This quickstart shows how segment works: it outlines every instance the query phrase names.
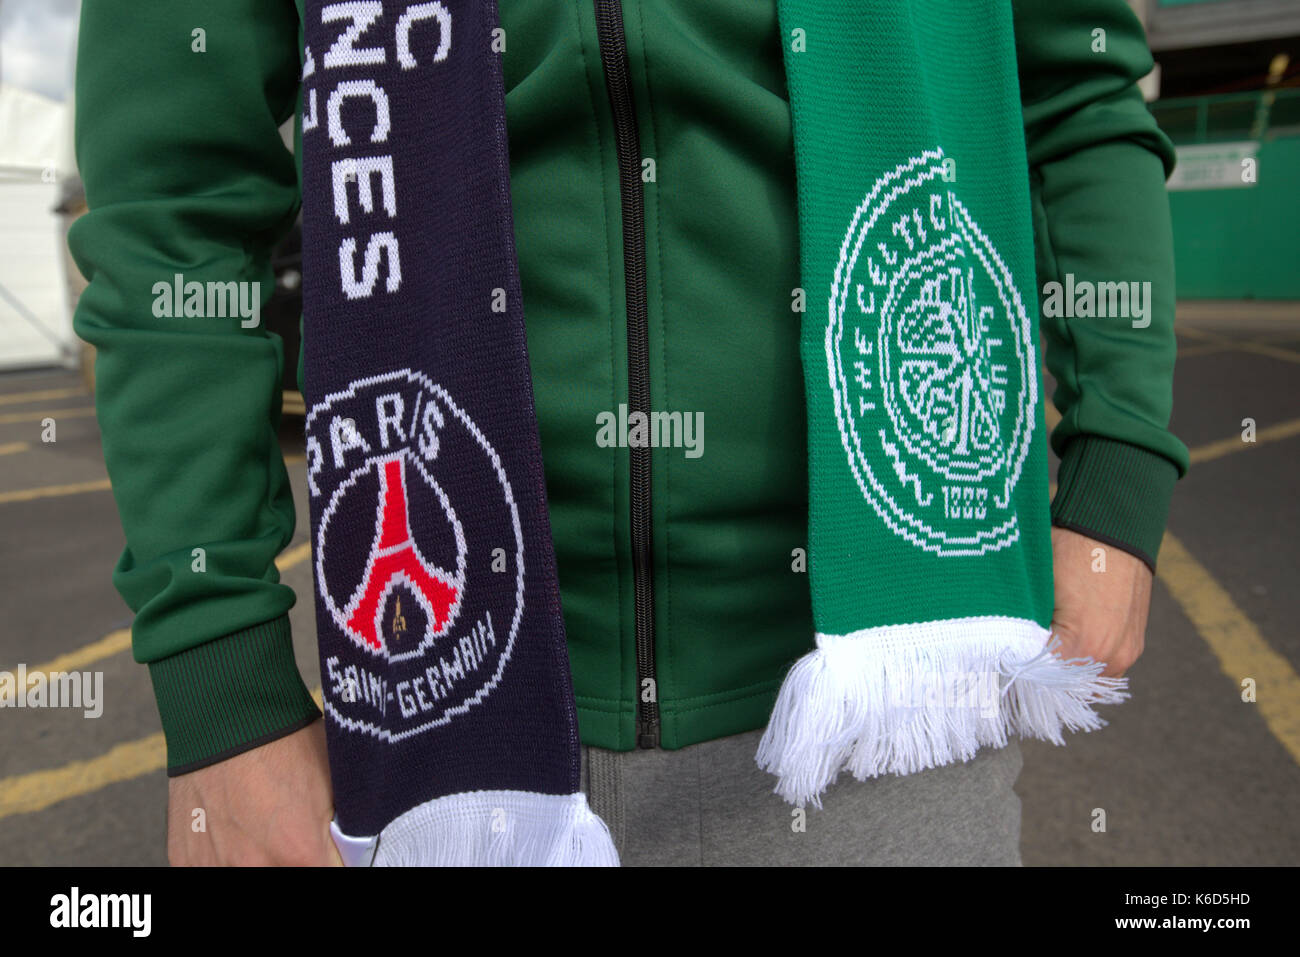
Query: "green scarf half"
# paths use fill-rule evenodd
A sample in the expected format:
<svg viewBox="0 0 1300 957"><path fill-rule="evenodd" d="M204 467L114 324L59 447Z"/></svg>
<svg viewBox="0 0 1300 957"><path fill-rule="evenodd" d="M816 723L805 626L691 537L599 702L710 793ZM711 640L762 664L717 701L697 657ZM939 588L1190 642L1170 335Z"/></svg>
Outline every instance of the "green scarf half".
<svg viewBox="0 0 1300 957"><path fill-rule="evenodd" d="M758 754L759 764L778 775L777 792L793 803L814 802L843 769L862 779L888 772L903 774L971 758L980 746L1004 746L1012 733L1063 743L1062 729L1091 730L1104 724L1091 705L1123 699L1124 679L1101 678L1102 663L1056 658L1049 630L1053 605L1046 429L1038 370L1038 315L1029 186L1010 6L1005 0L968 0L959 5L907 0L838 3L779 0L794 130L803 282L809 304L800 335L809 421L811 586L818 646L788 674Z"/></svg>

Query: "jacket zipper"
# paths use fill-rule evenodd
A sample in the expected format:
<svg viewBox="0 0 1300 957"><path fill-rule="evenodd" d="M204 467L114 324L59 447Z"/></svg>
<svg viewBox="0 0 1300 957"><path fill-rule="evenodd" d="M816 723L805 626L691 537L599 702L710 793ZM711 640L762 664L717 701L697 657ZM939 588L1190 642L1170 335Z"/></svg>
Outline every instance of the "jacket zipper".
<svg viewBox="0 0 1300 957"><path fill-rule="evenodd" d="M630 83L626 42L620 0L593 0L601 59L614 122L620 186L626 295L629 415L639 411L648 418L650 410L646 259L646 246L639 138ZM634 583L634 623L636 651L637 748L656 748L659 742L659 708L655 671L650 448L630 447L630 522Z"/></svg>

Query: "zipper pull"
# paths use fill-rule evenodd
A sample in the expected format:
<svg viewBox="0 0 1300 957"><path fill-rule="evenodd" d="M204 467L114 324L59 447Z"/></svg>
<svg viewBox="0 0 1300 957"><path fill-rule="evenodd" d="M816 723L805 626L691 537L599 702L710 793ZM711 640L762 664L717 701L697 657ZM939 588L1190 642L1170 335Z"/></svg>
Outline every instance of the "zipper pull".
<svg viewBox="0 0 1300 957"><path fill-rule="evenodd" d="M653 749L659 747L659 730L657 721L638 721L637 738L637 749Z"/></svg>

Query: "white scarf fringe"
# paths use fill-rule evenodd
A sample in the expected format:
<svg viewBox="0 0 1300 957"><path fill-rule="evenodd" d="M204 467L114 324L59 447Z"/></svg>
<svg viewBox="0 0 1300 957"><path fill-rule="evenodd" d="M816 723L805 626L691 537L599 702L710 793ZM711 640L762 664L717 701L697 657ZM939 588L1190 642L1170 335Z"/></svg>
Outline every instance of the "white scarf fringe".
<svg viewBox="0 0 1300 957"><path fill-rule="evenodd" d="M350 838L331 825L341 855L347 865L402 866L619 866L618 856L606 824L590 810L584 793L555 795L509 790L458 793L434 799L405 812L388 825L378 838Z"/></svg>
<svg viewBox="0 0 1300 957"><path fill-rule="evenodd" d="M1127 679L1100 676L1105 664L1086 659L1063 660L1053 653L1061 642L1034 621L988 616L863 629L847 635L817 635L817 649L796 662L784 681L757 754L758 765L778 776L775 792L791 804L821 807L820 794L846 769L859 781L886 773L903 775L972 758L980 746L1005 747L1011 734L1064 744L1062 730L1091 731L1106 725L1092 705L1117 703L1127 698Z"/></svg>

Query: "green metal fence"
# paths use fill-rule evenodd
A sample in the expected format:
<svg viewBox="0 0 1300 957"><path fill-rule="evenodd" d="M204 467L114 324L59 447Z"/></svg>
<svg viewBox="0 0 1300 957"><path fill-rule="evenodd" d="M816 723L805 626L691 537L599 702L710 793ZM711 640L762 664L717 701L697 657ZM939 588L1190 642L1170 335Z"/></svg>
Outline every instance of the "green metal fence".
<svg viewBox="0 0 1300 957"><path fill-rule="evenodd" d="M1300 299L1300 242L1296 238L1300 220L1300 88L1157 101L1149 106L1158 123L1179 149L1187 168L1204 156L1205 144L1241 143L1255 157L1255 179L1221 182L1213 188L1171 189L1169 196L1173 228L1179 298L1191 299Z"/></svg>
<svg viewBox="0 0 1300 957"><path fill-rule="evenodd" d="M1265 139L1271 136L1300 135L1300 88L1284 88L1271 91L1253 91L1236 94L1166 99L1149 104L1149 108L1164 132L1177 144L1193 144Z"/></svg>

